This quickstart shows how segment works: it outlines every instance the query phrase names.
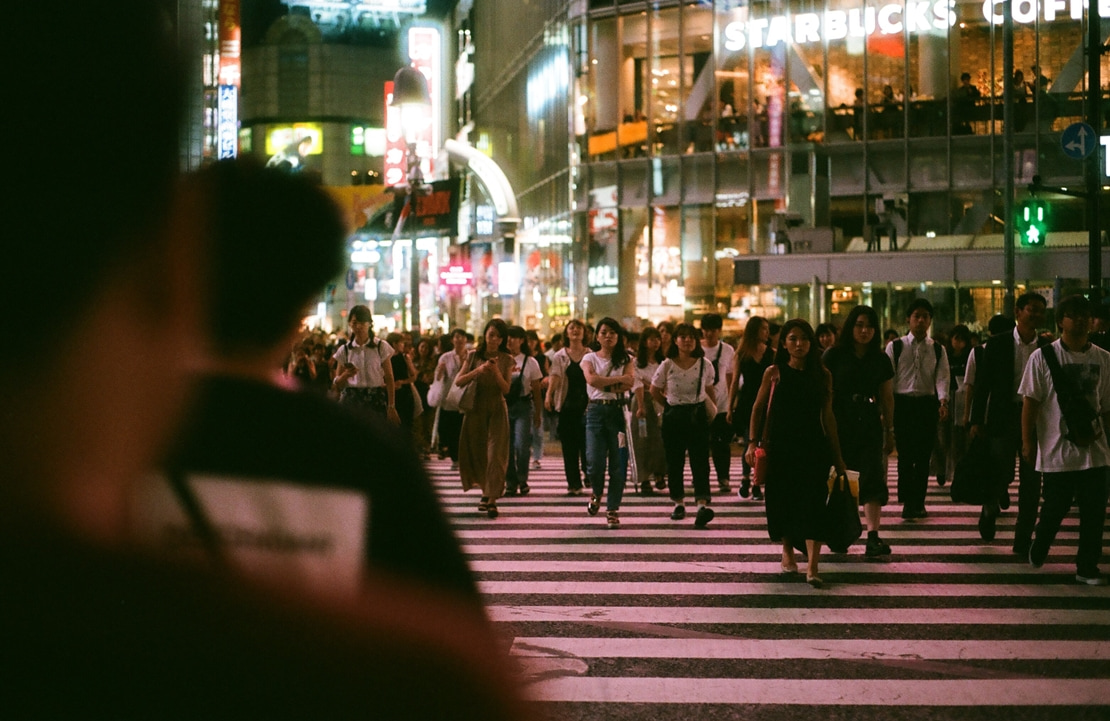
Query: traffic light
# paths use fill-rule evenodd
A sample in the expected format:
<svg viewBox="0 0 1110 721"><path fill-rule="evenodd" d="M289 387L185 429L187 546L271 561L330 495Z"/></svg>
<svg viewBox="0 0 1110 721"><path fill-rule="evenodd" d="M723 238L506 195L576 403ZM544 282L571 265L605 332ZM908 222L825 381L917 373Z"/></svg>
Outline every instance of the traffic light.
<svg viewBox="0 0 1110 721"><path fill-rule="evenodd" d="M1044 245L1047 231L1048 203L1042 199L1030 198L1021 202L1018 210L1016 223L1021 245L1027 247L1040 247Z"/></svg>

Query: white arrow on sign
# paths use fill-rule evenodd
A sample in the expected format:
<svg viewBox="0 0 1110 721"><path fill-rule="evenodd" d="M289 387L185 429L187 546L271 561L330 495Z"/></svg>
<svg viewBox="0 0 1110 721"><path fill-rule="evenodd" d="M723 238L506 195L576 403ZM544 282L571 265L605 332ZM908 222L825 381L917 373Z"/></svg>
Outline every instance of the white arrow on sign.
<svg viewBox="0 0 1110 721"><path fill-rule="evenodd" d="M1088 134L1085 126L1081 126L1077 132L1078 140L1071 142L1066 145L1066 148L1070 150L1075 150L1085 157L1088 153L1086 139Z"/></svg>

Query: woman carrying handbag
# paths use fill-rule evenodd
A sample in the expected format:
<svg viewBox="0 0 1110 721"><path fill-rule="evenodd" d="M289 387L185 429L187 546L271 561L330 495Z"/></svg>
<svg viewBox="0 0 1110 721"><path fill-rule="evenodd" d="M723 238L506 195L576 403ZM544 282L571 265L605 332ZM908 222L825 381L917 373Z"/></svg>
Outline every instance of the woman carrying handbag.
<svg viewBox="0 0 1110 721"><path fill-rule="evenodd" d="M846 471L840 451L832 405L832 377L822 364L820 351L813 329L804 319L794 319L786 323L782 330L783 344L774 363L764 374L754 405L750 423L751 429L762 429L767 422L765 450L767 454L768 474L765 492L769 538L782 544L782 571L788 574L798 573L793 545L804 538L808 558L807 582L816 589L824 586L818 573L828 490L827 481L831 464L840 475ZM749 443L746 453L749 464L755 465L757 444ZM774 400L769 413L765 413L773 384Z"/></svg>

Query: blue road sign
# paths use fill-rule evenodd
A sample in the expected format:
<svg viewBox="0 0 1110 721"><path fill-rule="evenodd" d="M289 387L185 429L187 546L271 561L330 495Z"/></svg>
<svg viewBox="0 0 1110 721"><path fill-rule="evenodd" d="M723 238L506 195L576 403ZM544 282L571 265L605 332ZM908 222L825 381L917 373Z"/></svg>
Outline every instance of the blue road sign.
<svg viewBox="0 0 1110 721"><path fill-rule="evenodd" d="M1074 159L1083 159L1089 156L1099 144L1099 138L1093 127L1086 123L1077 122L1070 125L1062 132L1060 141L1064 154Z"/></svg>

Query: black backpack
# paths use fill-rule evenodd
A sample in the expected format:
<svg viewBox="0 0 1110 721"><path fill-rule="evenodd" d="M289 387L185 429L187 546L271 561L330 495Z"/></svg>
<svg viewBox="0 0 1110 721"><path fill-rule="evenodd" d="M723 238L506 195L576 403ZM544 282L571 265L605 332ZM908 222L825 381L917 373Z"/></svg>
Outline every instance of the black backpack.
<svg viewBox="0 0 1110 721"><path fill-rule="evenodd" d="M1051 375L1060 409L1068 428L1066 438L1074 444L1081 447L1089 446L1098 436L1097 427L1098 415L1092 407L1079 385L1074 379L1065 375L1053 346L1045 345L1041 350Z"/></svg>

